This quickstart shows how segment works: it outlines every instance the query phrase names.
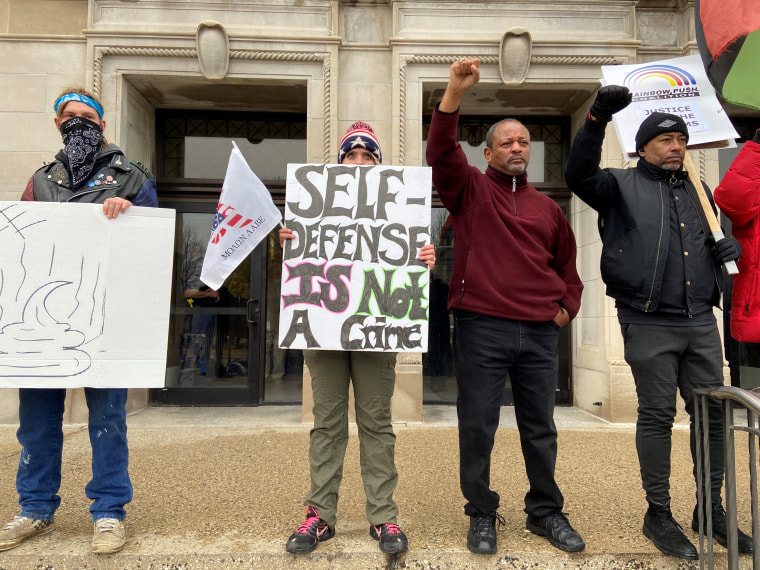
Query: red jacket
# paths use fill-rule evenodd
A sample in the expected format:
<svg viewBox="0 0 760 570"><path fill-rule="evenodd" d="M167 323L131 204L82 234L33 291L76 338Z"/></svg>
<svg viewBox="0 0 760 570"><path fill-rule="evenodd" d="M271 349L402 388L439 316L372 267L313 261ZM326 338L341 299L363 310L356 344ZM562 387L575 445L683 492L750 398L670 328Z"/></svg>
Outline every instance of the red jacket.
<svg viewBox="0 0 760 570"><path fill-rule="evenodd" d="M733 223L732 233L739 241L743 251L742 255L738 261L739 273L733 277L733 285L731 319L731 335L740 342L760 342L760 149L760 144L749 140L740 151L720 184L714 192L715 202Z"/></svg>
<svg viewBox="0 0 760 570"><path fill-rule="evenodd" d="M448 114L435 110L428 137L426 156L438 194L454 220L454 267L450 285L448 306L497 317L529 321L552 321L562 304L572 317L578 313L583 286L576 269L576 244L571 228L559 206L552 200L528 184L526 175L510 176L489 167L485 173L468 164L466 156L456 140L458 113Z"/></svg>

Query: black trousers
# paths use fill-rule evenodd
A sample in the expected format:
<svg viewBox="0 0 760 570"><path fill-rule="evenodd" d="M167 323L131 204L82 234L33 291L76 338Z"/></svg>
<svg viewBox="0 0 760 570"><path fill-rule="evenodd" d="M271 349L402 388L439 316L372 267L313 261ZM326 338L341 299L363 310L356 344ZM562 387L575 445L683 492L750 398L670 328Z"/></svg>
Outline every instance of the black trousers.
<svg viewBox="0 0 760 570"><path fill-rule="evenodd" d="M509 320L455 309L455 340L458 394L457 401L460 457L460 486L466 500L465 511L466 515L487 514L499 508L499 494L490 489L491 454L496 430L499 424L500 408L508 372L512 385L516 417L525 465L530 487L525 497L525 512L538 517L562 510L564 499L554 479L557 450L557 434L553 416L558 367L557 355L558 327L552 322L533 322Z"/></svg>
<svg viewBox="0 0 760 570"><path fill-rule="evenodd" d="M672 427L676 413L676 401L679 391L691 420L691 450L694 463L693 473L696 481L696 463L693 392L694 388L715 388L723 385L723 353L721 339L716 325L693 327L683 327L623 324L622 329L625 346L625 358L633 373L638 399L638 415L636 427L636 443L641 472L642 484L648 499L665 505L670 500L671 446ZM712 502L719 502L724 470L722 410L719 402L708 399L710 472Z"/></svg>

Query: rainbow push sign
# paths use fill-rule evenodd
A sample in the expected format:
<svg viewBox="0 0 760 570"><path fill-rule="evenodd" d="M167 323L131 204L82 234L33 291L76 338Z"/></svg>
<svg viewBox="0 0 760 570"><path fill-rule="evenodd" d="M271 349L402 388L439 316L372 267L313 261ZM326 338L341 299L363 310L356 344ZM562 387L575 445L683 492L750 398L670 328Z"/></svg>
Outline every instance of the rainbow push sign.
<svg viewBox="0 0 760 570"><path fill-rule="evenodd" d="M699 97L699 90L695 76L686 70L672 65L654 64L638 68L631 72L625 77L624 84L634 94L634 101L656 100L683 97Z"/></svg>
<svg viewBox="0 0 760 570"><path fill-rule="evenodd" d="M661 112L679 115L686 122L690 136L689 147L718 147L735 146L733 139L738 136L717 99L713 88L707 78L699 55L634 65L618 66L602 66L603 84L625 85L632 92L632 104L614 116L614 122L621 145L628 156L636 156L635 135L641 122L652 112Z"/></svg>

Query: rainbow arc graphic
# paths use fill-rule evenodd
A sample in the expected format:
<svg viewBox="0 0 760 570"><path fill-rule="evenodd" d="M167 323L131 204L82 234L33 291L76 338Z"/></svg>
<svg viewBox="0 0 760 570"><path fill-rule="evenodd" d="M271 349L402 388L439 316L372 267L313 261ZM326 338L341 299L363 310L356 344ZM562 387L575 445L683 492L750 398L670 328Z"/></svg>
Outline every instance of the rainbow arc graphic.
<svg viewBox="0 0 760 570"><path fill-rule="evenodd" d="M624 81L624 85L632 91L638 91L644 89L644 84L652 80L663 81L667 82L672 88L685 87L697 84L696 78L684 69L674 66L658 64L654 64L636 69L627 75Z"/></svg>

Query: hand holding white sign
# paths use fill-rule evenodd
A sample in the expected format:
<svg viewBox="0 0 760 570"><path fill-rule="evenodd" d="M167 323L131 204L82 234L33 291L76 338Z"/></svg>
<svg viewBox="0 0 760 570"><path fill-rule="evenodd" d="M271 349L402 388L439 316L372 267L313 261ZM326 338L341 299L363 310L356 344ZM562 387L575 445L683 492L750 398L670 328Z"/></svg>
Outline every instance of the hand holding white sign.
<svg viewBox="0 0 760 570"><path fill-rule="evenodd" d="M656 112L678 115L685 121L689 136L689 148L712 148L735 146L734 139L739 137L716 97L714 89L707 78L699 55L654 62L624 66L602 66L604 87L600 89L590 114L598 119L614 115L613 119L620 144L628 156L637 156L635 136L642 122ZM724 237L722 231L687 151L684 158L684 167L698 195L713 237L717 241ZM732 275L739 272L735 261L727 261L725 265L727 272ZM622 104L626 95L631 104Z"/></svg>

